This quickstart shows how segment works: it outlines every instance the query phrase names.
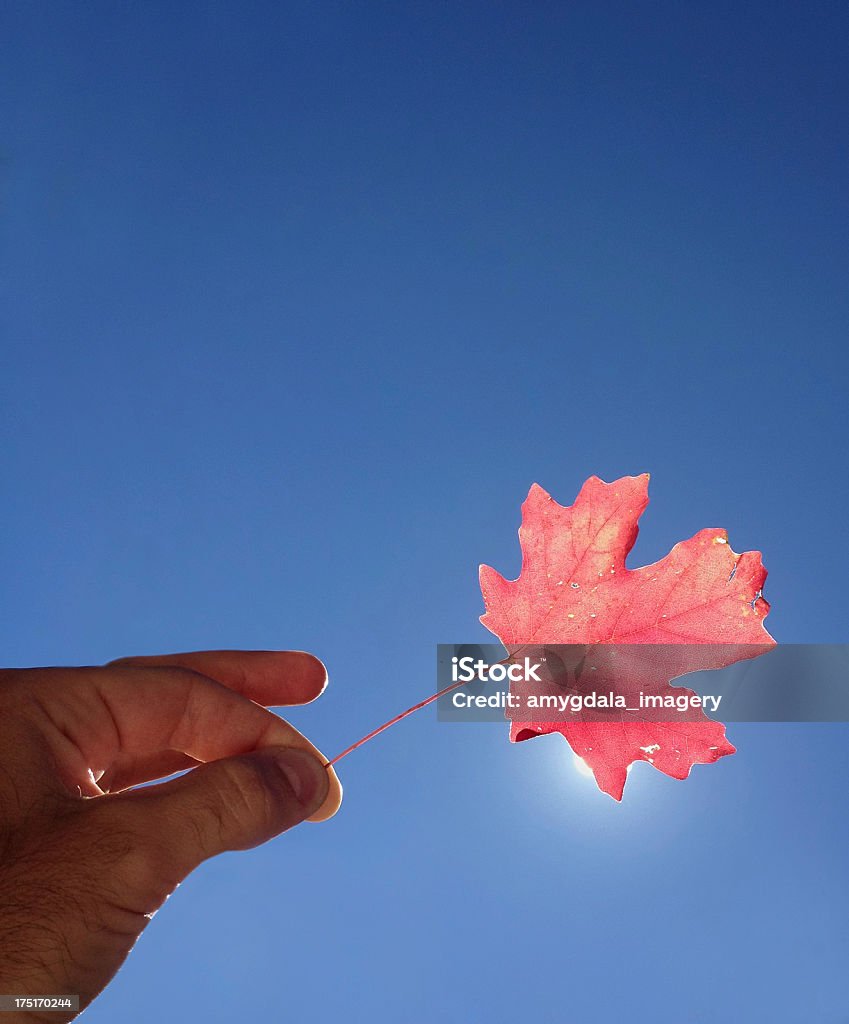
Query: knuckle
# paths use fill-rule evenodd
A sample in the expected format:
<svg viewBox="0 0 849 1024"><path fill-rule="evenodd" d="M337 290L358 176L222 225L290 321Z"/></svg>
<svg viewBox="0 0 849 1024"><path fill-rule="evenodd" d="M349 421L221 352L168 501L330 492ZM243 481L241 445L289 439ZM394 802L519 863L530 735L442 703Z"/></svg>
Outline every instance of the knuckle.
<svg viewBox="0 0 849 1024"><path fill-rule="evenodd" d="M234 758L220 763L217 781L220 799L214 803L216 811L226 810L241 828L250 830L252 825L262 828L273 818L274 802L267 774L260 760L249 758Z"/></svg>
<svg viewBox="0 0 849 1024"><path fill-rule="evenodd" d="M96 868L97 885L101 892L117 899L119 895L125 905L131 906L139 913L152 913L164 902L179 882L169 852L167 837L144 827L143 820L133 813L128 813L120 797L93 800L86 808L88 847L97 849Z"/></svg>

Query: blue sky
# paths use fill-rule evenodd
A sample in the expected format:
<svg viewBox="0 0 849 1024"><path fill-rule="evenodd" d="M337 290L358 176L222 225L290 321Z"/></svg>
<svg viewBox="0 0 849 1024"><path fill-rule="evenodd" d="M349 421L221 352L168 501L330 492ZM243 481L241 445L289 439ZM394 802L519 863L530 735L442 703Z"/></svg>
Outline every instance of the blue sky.
<svg viewBox="0 0 849 1024"><path fill-rule="evenodd" d="M782 642L845 642L847 477L847 128L846 11L838 4L340 4L13 4L4 13L0 90L0 423L4 504L2 645L9 664L90 663L128 654L217 647L307 647L326 660L332 683L320 701L291 719L331 754L433 688L435 643L485 640L477 564L517 574L519 505L535 480L568 505L586 476L652 472L651 499L631 565L649 562L703 526L726 526L733 548L764 551L771 632ZM347 799L334 821L204 865L157 916L118 979L85 1016L90 1023L253 1019L413 1021L749 1022L849 1022L846 783L849 725L733 725L737 753L679 783L637 765L619 806L577 774L559 737L509 746L506 726L438 724L432 707L358 751L339 767Z"/></svg>

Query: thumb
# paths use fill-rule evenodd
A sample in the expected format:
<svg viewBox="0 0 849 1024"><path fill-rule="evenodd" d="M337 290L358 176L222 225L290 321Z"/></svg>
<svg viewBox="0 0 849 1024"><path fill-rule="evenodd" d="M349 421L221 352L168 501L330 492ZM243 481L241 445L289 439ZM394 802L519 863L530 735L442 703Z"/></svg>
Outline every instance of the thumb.
<svg viewBox="0 0 849 1024"><path fill-rule="evenodd" d="M248 849L264 842L310 817L323 803L329 786L328 771L314 755L302 748L288 747L268 747L242 755L204 764L172 781L108 798L133 803L134 829L150 839L158 855L160 879L177 883L207 858L228 850Z"/></svg>

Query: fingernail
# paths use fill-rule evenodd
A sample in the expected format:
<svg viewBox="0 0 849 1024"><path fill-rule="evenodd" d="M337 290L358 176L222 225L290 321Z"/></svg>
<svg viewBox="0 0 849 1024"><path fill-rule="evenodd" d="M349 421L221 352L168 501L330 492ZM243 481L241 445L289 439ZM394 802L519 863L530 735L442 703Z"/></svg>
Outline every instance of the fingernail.
<svg viewBox="0 0 849 1024"><path fill-rule="evenodd" d="M275 754L276 761L291 787L297 801L304 807L312 807L315 803L320 787L327 787L327 772L318 759L306 751L295 748L284 748Z"/></svg>

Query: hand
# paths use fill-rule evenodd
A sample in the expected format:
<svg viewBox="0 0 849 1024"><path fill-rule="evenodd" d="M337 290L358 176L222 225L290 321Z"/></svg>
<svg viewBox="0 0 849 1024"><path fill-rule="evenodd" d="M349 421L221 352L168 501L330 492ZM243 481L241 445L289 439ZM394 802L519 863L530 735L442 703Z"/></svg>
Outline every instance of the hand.
<svg viewBox="0 0 849 1024"><path fill-rule="evenodd" d="M308 818L314 822L333 816L341 801L341 785L324 757L294 728L268 710L267 706L302 704L317 698L327 682L323 664L307 653L222 651L122 659L102 667L11 670L0 672L0 994L40 995L79 994L82 1010L112 978L154 913L182 880L203 861L221 851L252 848ZM75 1012L10 1015L8 1021L69 1021ZM192 770L175 779L139 789L138 784L166 777L187 768Z"/></svg>

